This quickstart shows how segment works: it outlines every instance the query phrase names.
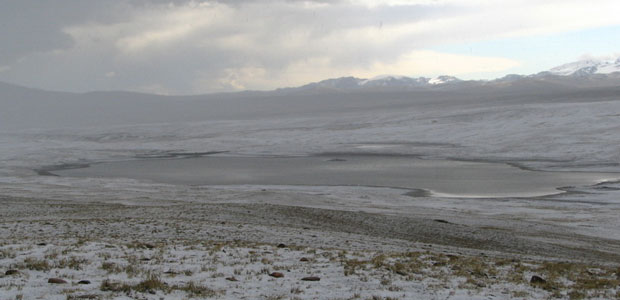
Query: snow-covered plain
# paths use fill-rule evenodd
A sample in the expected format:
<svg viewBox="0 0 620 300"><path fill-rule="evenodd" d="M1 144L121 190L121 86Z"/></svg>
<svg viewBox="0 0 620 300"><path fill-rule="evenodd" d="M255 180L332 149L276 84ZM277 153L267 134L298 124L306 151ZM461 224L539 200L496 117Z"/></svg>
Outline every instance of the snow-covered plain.
<svg viewBox="0 0 620 300"><path fill-rule="evenodd" d="M564 194L533 198L467 199L440 197L412 197L403 190L365 187L225 186L182 186L119 178L74 178L43 176L52 166L161 157L169 159L179 154L225 151L238 155L303 155L332 152L345 153L412 154L423 158L475 160L509 163L536 170L620 172L620 97L617 86L586 88L549 86L528 80L483 87L442 87L412 91L318 89L197 97L141 99L149 96L128 94L52 94L50 107L40 108L36 102L16 102L6 95L0 99L3 111L0 132L0 193L7 205L16 199L34 199L80 203L105 203L110 205L159 207L204 204L277 205L428 220L441 219L462 227L490 231L492 235L506 232L525 241L525 246L544 249L527 254L533 259L544 259L546 253L554 259L595 261L599 264L618 264L616 254L620 248L620 183L608 182L595 186L566 187ZM398 292L378 294L406 299L417 296L457 299L475 297L464 290L449 294L459 282L453 282L431 293L424 284L408 286ZM49 292L61 294L61 289L50 290L47 284L23 283L24 277L5 277L0 279L12 297L21 294L17 285L26 284L31 296ZM338 242L338 230L321 233L326 240L315 245L311 239L297 239L294 243L312 249L352 248ZM1 221L7 233L13 228L39 230L27 226L27 219L38 222L47 218L39 216ZM498 284L477 293L480 297L503 298L519 296L500 292L514 287ZM30 236L22 246L15 238L1 240L3 248L24 248L22 259L28 255L36 236ZM437 239L434 247L463 247L475 252L484 244L465 246ZM299 298L312 298L335 286L311 287ZM80 249L94 255L106 247L100 241L94 241ZM51 243L70 247L72 240L51 231ZM379 249L367 243L363 255L373 256L382 251L404 251L408 249ZM244 239L250 242L278 243L269 237L248 234ZM548 293L525 284L529 297L547 297ZM102 272L93 261L88 274L102 280ZM3 271L21 260L2 258L0 267ZM360 283L361 294L370 297L375 286ZM16 89L11 95L22 93L34 99L48 97ZM25 278L44 279L49 273L29 272ZM332 273L342 265L326 263L322 272ZM102 108L98 102L109 98L119 101ZM328 283L347 286L346 277ZM53 214L49 222L60 224L63 220ZM267 278L260 277L245 284L256 285ZM165 253L177 253L174 246L169 243ZM503 253L513 246L498 247L495 253ZM293 287L288 283L275 290L289 290ZM287 254L276 259L287 265ZM545 247L559 249L557 253L544 251ZM353 296L344 293L332 296L344 298ZM241 247L236 252L256 251ZM117 104L124 113L114 113ZM278 280L262 287L267 290ZM235 105L224 105L227 98ZM585 257L570 257L583 252ZM233 289L242 292L245 285ZM190 251L182 255L199 255Z"/></svg>

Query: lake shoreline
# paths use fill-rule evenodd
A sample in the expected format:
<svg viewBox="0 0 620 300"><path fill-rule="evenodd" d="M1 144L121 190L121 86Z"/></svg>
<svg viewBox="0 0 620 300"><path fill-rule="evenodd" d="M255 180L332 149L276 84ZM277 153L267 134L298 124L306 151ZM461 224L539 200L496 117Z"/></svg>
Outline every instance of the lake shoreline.
<svg viewBox="0 0 620 300"><path fill-rule="evenodd" d="M288 186L353 186L384 187L409 190L420 195L439 197L466 198L532 198L564 193L566 187L578 185L587 186L620 179L620 174L607 172L538 171L519 166L512 162L446 159L428 159L415 155L387 153L321 153L313 155L285 156L280 155L260 156L240 156L222 151L203 154L191 154L176 153L172 156L162 156L129 160L56 165L37 169L38 174L50 176L89 177L122 177L166 183L200 186L245 185ZM479 172L482 179L475 179ZM519 183L528 179L530 183Z"/></svg>

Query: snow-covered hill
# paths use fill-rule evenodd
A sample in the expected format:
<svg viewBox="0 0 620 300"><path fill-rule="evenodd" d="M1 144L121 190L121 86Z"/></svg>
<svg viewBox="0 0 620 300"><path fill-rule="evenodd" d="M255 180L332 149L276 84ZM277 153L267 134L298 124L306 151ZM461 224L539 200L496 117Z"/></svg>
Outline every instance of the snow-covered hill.
<svg viewBox="0 0 620 300"><path fill-rule="evenodd" d="M294 89L300 89L304 90L316 88L321 88L343 90L381 88L383 89L388 88L410 88L429 87L447 84L462 82L462 80L452 76L448 76L444 75L432 78L424 77L412 77L393 75L383 75L368 79L352 77L343 77L330 79L308 84L298 88L291 88Z"/></svg>
<svg viewBox="0 0 620 300"><path fill-rule="evenodd" d="M431 79L427 82L430 84L436 85L439 84L443 84L460 82L461 80L457 78L452 76L443 75Z"/></svg>
<svg viewBox="0 0 620 300"><path fill-rule="evenodd" d="M608 74L616 72L620 72L620 57L610 59L587 59L569 63L558 66L553 68L548 71L555 75L567 76L571 75L575 75L579 76L581 75L600 74Z"/></svg>
<svg viewBox="0 0 620 300"><path fill-rule="evenodd" d="M422 77L413 78L404 76L380 76L369 79L359 80L359 86L368 87L379 87L377 86L386 87L414 87L443 84L463 81L455 77L451 76L444 75L432 78Z"/></svg>
<svg viewBox="0 0 620 300"><path fill-rule="evenodd" d="M468 86L482 86L503 85L507 83L517 83L521 81L531 82L535 81L553 82L557 84L584 87L592 85L598 86L603 85L608 85L608 81L617 81L618 74L612 75L608 79L605 75L620 73L620 57L609 59L591 59L581 60L561 65L540 73L528 75L508 75L501 78L489 80L473 80L465 81L453 76L442 75L433 78L425 77L412 77L392 75L384 75L368 79L352 77L346 77L334 78L312 83L296 88L288 88L282 90L307 90L320 89L343 90L367 90L377 88L383 90L395 89L400 90L408 90L422 88L443 89L463 86L454 84L464 83Z"/></svg>
<svg viewBox="0 0 620 300"><path fill-rule="evenodd" d="M381 87L404 86L420 86L428 83L428 78L423 77L415 78L408 77L404 76L395 76L389 75L387 76L379 76L369 79L364 79L359 82L359 86L368 87Z"/></svg>
<svg viewBox="0 0 620 300"><path fill-rule="evenodd" d="M382 75L367 79L350 76L346 77L332 78L308 84L298 87L281 88L279 91L293 92L304 91L315 91L319 92L323 90L348 91L357 90L361 91L370 90L379 90L383 91L394 90L398 91L424 89L451 89L467 87L504 85L508 84L513 85L531 84L537 82L546 85L552 84L577 87L606 86L614 85L620 78L620 56L615 58L599 59L586 59L564 64L536 74L522 75L510 74L500 78L488 80L462 80L453 76L443 75L435 77L411 77L396 75Z"/></svg>

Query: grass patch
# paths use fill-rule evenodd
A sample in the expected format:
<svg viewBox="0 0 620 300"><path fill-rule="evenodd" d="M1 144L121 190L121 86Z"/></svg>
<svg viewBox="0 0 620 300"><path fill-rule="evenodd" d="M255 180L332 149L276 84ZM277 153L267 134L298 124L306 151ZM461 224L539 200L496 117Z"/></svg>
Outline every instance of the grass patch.
<svg viewBox="0 0 620 300"><path fill-rule="evenodd" d="M110 281L108 278L101 283L100 290L103 291L117 292L130 293L132 289L132 288L129 284L117 282Z"/></svg>
<svg viewBox="0 0 620 300"><path fill-rule="evenodd" d="M100 287L101 291L121 292L129 295L131 292L148 293L152 293L156 291L161 291L167 294L174 291L182 291L193 297L198 297L205 298L217 296L218 292L205 286L199 285L191 281L182 285L175 285L171 286L162 280L157 276L153 275L149 275L149 277L142 281L133 285L119 282L115 282L108 280L103 281Z"/></svg>
<svg viewBox="0 0 620 300"><path fill-rule="evenodd" d="M49 271L51 268L51 266L46 259L41 259L41 260L34 258L29 257L24 260L24 266L26 269L40 271Z"/></svg>
<svg viewBox="0 0 620 300"><path fill-rule="evenodd" d="M186 284L180 286L176 285L172 287L172 290L177 290L186 292L188 294L193 297L202 297L200 298L209 297L213 297L217 295L218 294L216 291L204 286L198 285L191 281Z"/></svg>
<svg viewBox="0 0 620 300"><path fill-rule="evenodd" d="M166 291L168 290L168 284L162 281L158 277L154 275L150 275L148 278L142 281L136 285L131 288L134 290L140 292L147 292L159 290Z"/></svg>
<svg viewBox="0 0 620 300"><path fill-rule="evenodd" d="M59 261L56 265L57 268L68 268L76 270L82 270L82 265L87 264L90 262L86 259L72 256L68 259L63 259Z"/></svg>

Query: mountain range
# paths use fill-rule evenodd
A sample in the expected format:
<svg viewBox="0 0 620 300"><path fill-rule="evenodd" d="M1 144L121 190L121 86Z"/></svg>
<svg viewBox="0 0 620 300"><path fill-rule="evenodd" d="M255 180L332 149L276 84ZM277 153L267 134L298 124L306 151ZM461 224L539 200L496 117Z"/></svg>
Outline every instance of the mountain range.
<svg viewBox="0 0 620 300"><path fill-rule="evenodd" d="M600 101L620 100L620 75L617 59L612 61L585 60L564 65L532 75L509 75L493 80L463 80L450 76L428 77L385 76L368 79L349 77L329 79L293 88L284 88L271 91L254 91L186 96L167 96L118 91L78 93L45 91L0 82L0 131L17 129L120 125L125 124L146 124L166 122L199 122L207 120L239 120L288 118L298 116L309 117L355 111L375 112L382 109L395 109L420 105L443 105L448 109L455 109L461 105L505 105L534 103Z"/></svg>
<svg viewBox="0 0 620 300"><path fill-rule="evenodd" d="M432 78L426 77L419 77L415 78L404 76L397 76L385 75L369 79L350 77L332 78L295 88L286 88L281 90L335 89L339 90L366 89L408 89L431 88L438 89L450 87L479 86L505 85L519 81L545 81L551 84L561 84L582 86L586 85L606 85L613 81L620 79L620 56L614 59L586 59L561 65L540 73L529 75L510 74L493 80L462 80L456 77L444 75Z"/></svg>
<svg viewBox="0 0 620 300"><path fill-rule="evenodd" d="M383 75L368 79L349 76L347 77L332 78L296 87L286 87L277 89L273 91L245 91L236 93L250 95L255 94L308 91L313 90L331 90L335 91L360 90L397 90L458 88L470 86L505 86L522 81L533 82L544 82L548 84L578 86L604 86L615 83L620 77L620 56L613 58L601 59L589 58L561 65L539 73L528 75L509 74L503 77L490 80L463 80L453 76L444 75L435 77L410 77L399 75ZM14 90L20 86L0 82L0 90ZM101 93L131 93L114 91L112 92L93 92L84 94ZM37 93L38 89L28 89L30 93ZM148 95L140 93L132 93L138 95Z"/></svg>

